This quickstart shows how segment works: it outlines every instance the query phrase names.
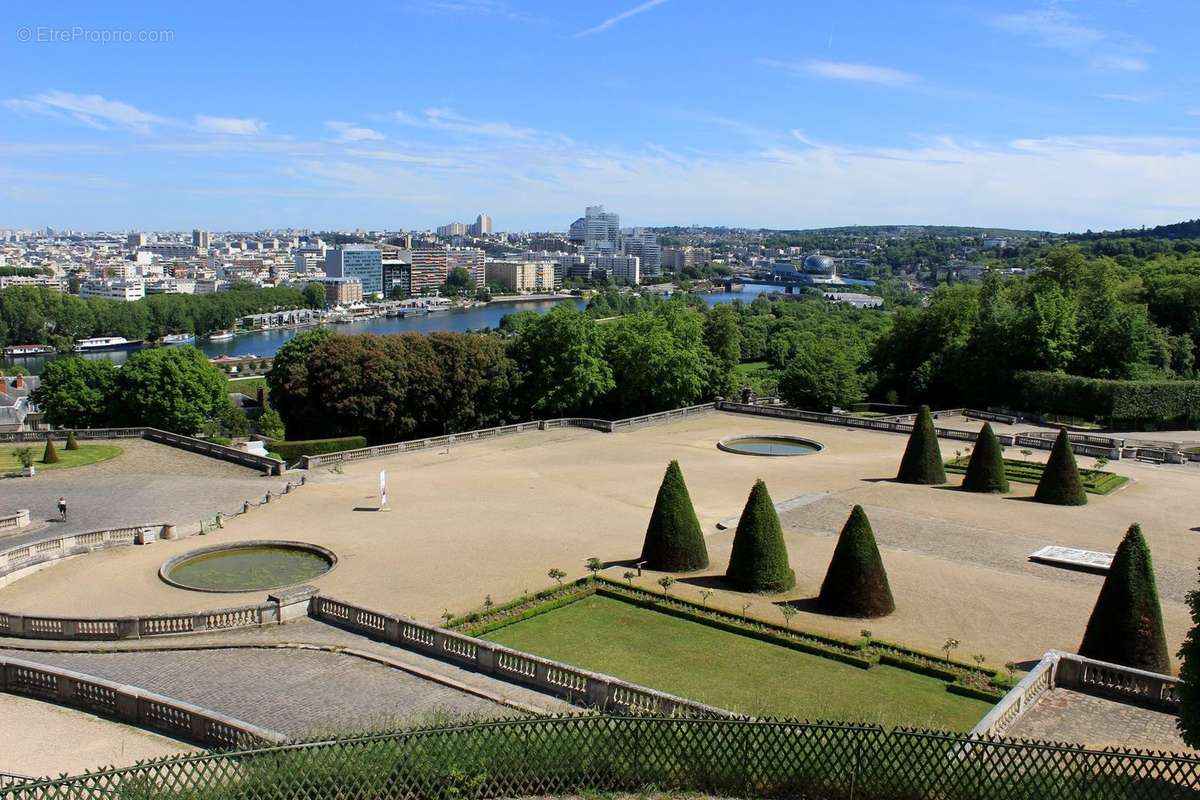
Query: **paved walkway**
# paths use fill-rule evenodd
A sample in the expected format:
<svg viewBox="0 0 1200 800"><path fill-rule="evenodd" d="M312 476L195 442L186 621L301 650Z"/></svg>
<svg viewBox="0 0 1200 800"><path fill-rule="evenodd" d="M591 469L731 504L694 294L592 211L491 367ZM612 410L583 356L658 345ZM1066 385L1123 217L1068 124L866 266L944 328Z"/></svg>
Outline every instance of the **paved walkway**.
<svg viewBox="0 0 1200 800"><path fill-rule="evenodd" d="M1136 748L1195 754L1180 738L1173 715L1056 687L1047 693L1007 732L1008 736L1078 744L1094 748Z"/></svg>
<svg viewBox="0 0 1200 800"><path fill-rule="evenodd" d="M64 773L72 774L109 766L129 766L140 760L194 752L196 748L139 728L101 718L87 713L20 696L0 694L0 772L29 777L57 776Z"/></svg>
<svg viewBox="0 0 1200 800"><path fill-rule="evenodd" d="M257 470L141 439L120 439L104 443L120 446L125 453L106 462L66 470L41 472L33 478L0 479L0 512L28 508L36 527L0 537L0 549L60 535L149 522L176 523L183 531L198 528L200 520L219 512L239 511L244 500L260 500L268 490L280 490L287 479L262 476ZM68 521L58 522L57 500L61 495L68 501Z"/></svg>
<svg viewBox="0 0 1200 800"><path fill-rule="evenodd" d="M494 717L520 713L565 713L579 709L549 695L310 620L306 619L280 626L162 639L109 642L61 642L0 639L6 648L0 654L60 666L139 686L293 736L417 723L438 715Z"/></svg>

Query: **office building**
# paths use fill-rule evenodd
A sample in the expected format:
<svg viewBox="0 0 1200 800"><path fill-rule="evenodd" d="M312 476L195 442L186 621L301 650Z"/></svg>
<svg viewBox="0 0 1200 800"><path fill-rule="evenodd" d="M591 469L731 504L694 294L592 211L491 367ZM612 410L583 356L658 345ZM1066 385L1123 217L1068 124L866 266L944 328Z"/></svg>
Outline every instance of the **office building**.
<svg viewBox="0 0 1200 800"><path fill-rule="evenodd" d="M383 281L383 289L385 296L391 296L396 289L406 296L412 293L411 271L413 267L409 261L390 254L382 259Z"/></svg>
<svg viewBox="0 0 1200 800"><path fill-rule="evenodd" d="M143 282L139 280L96 280L83 282L80 286L80 297L84 299L102 298L124 302L131 302L145 298L145 288Z"/></svg>
<svg viewBox="0 0 1200 800"><path fill-rule="evenodd" d="M615 280L625 282L631 285L637 285L641 280L640 267L640 259L636 256L620 254L610 254L596 253L587 256L587 264L594 271L601 271Z"/></svg>
<svg viewBox="0 0 1200 800"><path fill-rule="evenodd" d="M146 235L143 233L130 233L127 238L127 244L130 249L136 249L145 246L147 242Z"/></svg>
<svg viewBox="0 0 1200 800"><path fill-rule="evenodd" d="M493 231L492 220L490 216L481 213L477 218L475 222L470 229L470 233L475 236L482 236L491 235Z"/></svg>
<svg viewBox="0 0 1200 800"><path fill-rule="evenodd" d="M477 248L450 248L447 254L448 262L448 268L447 275L452 269L461 268L465 269L470 273L474 286L481 287L485 285L486 281L485 267L486 259L484 251Z"/></svg>
<svg viewBox="0 0 1200 800"><path fill-rule="evenodd" d="M505 260L487 261L486 270L487 281L497 283L507 290L515 292L546 292L554 289L554 263L547 261Z"/></svg>
<svg viewBox="0 0 1200 800"><path fill-rule="evenodd" d="M357 278L361 283L363 295L368 297L383 293L382 256L381 251L373 245L359 245L349 244L327 251L325 262L325 273L327 277L348 278Z"/></svg>
<svg viewBox="0 0 1200 800"><path fill-rule="evenodd" d="M169 258L189 258L197 255L197 249L195 245L188 244L181 242L158 242L151 244L145 244L138 247L138 253L146 253Z"/></svg>
<svg viewBox="0 0 1200 800"><path fill-rule="evenodd" d="M640 273L642 277L652 277L661 275L661 249L656 235L642 228L632 228L623 234L623 248L626 255L637 256L640 261Z"/></svg>
<svg viewBox="0 0 1200 800"><path fill-rule="evenodd" d="M208 232L197 229L194 229L192 233L192 244L199 250L207 250L210 245L210 237Z"/></svg>

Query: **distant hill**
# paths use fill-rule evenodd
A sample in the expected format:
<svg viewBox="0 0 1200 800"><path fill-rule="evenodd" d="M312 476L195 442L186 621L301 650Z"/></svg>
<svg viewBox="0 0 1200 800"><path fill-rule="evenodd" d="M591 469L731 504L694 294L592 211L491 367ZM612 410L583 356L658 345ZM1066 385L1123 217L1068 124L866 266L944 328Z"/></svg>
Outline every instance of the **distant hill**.
<svg viewBox="0 0 1200 800"><path fill-rule="evenodd" d="M1054 235L1046 231L981 227L933 225L894 225L865 225L802 229L735 228L713 227L667 226L650 229L662 234L673 235L702 232L717 234L727 234L731 232L746 232L777 236L863 236L868 237L891 236L902 237L925 236L1008 238L1027 238Z"/></svg>
<svg viewBox="0 0 1200 800"><path fill-rule="evenodd" d="M1167 225L1156 226L1151 228L1127 229L1112 231L1094 232L1090 231L1080 234L1074 234L1070 237L1085 240L1113 238L1142 238L1165 239L1200 239L1200 219L1196 219Z"/></svg>

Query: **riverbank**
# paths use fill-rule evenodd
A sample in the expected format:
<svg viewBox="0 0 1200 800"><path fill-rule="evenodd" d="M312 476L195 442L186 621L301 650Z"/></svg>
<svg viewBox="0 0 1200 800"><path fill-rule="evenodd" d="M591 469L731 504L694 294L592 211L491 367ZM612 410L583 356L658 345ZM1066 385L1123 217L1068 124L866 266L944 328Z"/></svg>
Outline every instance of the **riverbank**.
<svg viewBox="0 0 1200 800"><path fill-rule="evenodd" d="M511 295L493 296L488 304L529 301L548 301L579 300L583 298L568 294L530 294L528 295Z"/></svg>

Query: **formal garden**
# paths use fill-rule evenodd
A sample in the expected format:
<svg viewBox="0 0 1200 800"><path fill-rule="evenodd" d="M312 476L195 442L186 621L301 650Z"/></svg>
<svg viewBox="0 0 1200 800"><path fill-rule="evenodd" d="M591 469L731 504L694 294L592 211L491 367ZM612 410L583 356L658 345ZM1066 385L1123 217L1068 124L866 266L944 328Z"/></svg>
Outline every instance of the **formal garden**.
<svg viewBox="0 0 1200 800"><path fill-rule="evenodd" d="M72 431L58 443L50 439L43 445L19 445L0 452L0 476L13 477L49 470L61 470L90 465L118 457L124 452L120 446L107 443L78 443Z"/></svg>

